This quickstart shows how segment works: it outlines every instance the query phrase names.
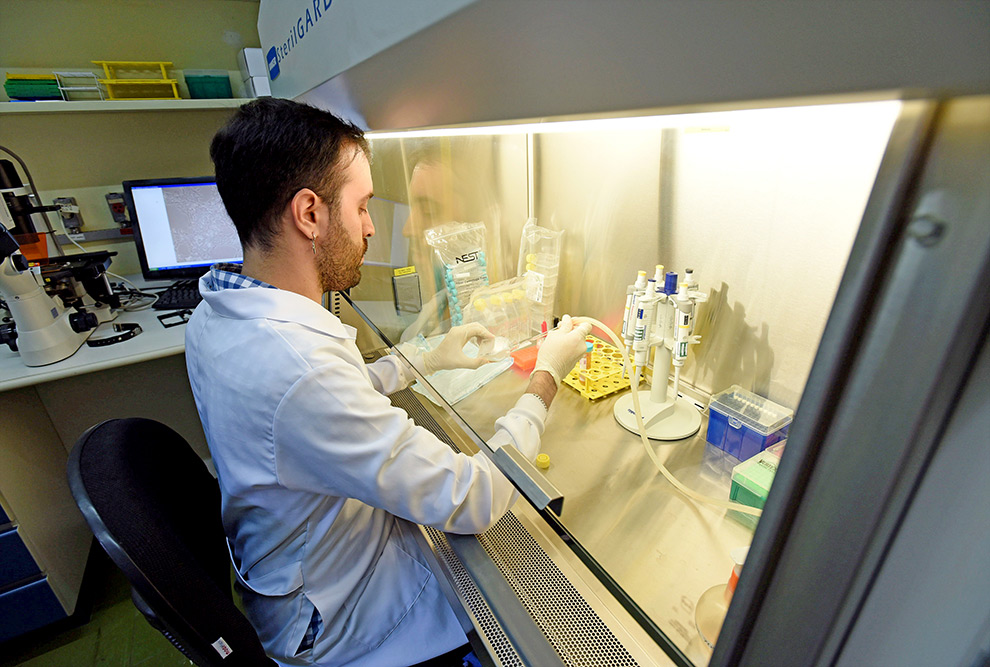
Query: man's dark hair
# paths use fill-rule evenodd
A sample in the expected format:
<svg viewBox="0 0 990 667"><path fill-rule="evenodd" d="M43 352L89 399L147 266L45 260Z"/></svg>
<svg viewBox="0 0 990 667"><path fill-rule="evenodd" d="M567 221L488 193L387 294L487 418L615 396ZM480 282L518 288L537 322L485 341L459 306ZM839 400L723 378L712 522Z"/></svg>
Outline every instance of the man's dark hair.
<svg viewBox="0 0 990 667"><path fill-rule="evenodd" d="M362 150L370 159L370 148L360 128L326 111L288 100L264 97L242 105L212 139L210 155L214 163L217 186L227 211L237 230L242 246L270 250L278 233L281 215L296 193L303 188L310 188L330 206L331 215L336 217L340 190L344 183L344 170L356 154L346 149Z"/></svg>

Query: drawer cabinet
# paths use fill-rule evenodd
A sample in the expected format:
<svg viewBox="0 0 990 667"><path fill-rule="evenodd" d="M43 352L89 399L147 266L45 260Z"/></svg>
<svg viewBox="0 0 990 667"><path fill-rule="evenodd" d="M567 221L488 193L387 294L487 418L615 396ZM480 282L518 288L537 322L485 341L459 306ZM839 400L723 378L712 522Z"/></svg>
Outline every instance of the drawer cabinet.
<svg viewBox="0 0 990 667"><path fill-rule="evenodd" d="M51 587L46 576L39 575L34 578L7 588L0 587L0 642L67 617L66 613Z"/></svg>
<svg viewBox="0 0 990 667"><path fill-rule="evenodd" d="M41 574L40 569L31 555L20 536L16 526L10 525L6 529L0 528L0 591L12 584Z"/></svg>

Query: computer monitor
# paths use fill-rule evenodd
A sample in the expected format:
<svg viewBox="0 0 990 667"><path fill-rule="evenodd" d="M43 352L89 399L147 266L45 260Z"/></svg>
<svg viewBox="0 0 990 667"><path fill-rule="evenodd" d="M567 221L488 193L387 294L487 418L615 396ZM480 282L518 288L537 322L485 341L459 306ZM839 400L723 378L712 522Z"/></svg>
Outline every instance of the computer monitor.
<svg viewBox="0 0 990 667"><path fill-rule="evenodd" d="M135 241L143 275L146 280L169 280L197 278L205 273L212 264L220 262L241 263L242 249L234 226L227 213L218 191L213 177L134 180L123 182L124 195L133 227Z"/></svg>

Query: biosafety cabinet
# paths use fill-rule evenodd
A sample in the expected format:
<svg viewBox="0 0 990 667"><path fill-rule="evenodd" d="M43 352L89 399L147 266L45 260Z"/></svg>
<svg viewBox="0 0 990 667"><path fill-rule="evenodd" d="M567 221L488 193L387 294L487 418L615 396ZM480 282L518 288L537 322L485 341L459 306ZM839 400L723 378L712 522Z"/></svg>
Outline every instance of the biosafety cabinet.
<svg viewBox="0 0 990 667"><path fill-rule="evenodd" d="M268 53L273 93L331 109L369 128L375 193L371 211L375 226L359 285L327 304L359 329L359 344L369 359L430 346L454 324L478 320L498 334L492 362L476 372L432 375L392 398L418 422L461 451L490 456L522 493L520 501L494 529L481 536L454 536L424 528L423 542L474 640L493 663L506 665L981 664L990 656L990 513L986 512L990 299L990 11L985 3L639 3L470 1L422 3L263 3L258 30ZM495 423L527 386L526 344L566 313L596 320L588 353L562 385L550 410L539 461L486 446ZM664 403L680 403L688 425L665 429ZM646 366L635 401L629 384L638 351ZM738 432L756 437L756 450L735 449L727 442ZM762 503L760 517L727 502Z"/></svg>

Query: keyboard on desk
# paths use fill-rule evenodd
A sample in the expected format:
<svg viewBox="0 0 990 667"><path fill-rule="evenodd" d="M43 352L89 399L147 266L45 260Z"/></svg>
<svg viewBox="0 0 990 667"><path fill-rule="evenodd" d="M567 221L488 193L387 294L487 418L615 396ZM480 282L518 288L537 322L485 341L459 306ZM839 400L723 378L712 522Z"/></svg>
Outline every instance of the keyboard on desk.
<svg viewBox="0 0 990 667"><path fill-rule="evenodd" d="M154 310L170 310L193 309L198 305L202 298L198 288L198 279L179 280L159 294L159 299L153 305Z"/></svg>

